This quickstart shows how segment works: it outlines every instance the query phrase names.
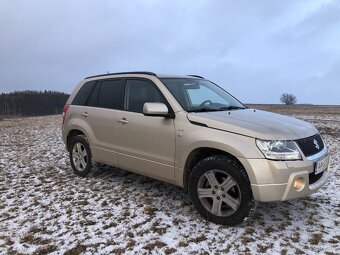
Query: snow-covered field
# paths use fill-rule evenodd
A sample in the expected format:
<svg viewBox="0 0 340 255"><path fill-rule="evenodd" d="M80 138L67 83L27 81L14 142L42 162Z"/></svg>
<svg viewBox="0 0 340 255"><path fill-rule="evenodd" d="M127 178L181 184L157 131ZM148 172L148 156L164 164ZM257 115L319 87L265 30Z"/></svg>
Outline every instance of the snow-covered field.
<svg viewBox="0 0 340 255"><path fill-rule="evenodd" d="M332 156L331 169L332 173L327 185L317 193L306 198L280 203L260 203L256 212L247 222L235 227L220 226L207 222L201 218L180 188L121 170L105 167L95 169L91 175L85 178L78 177L72 173L67 154L61 140L61 116L53 116L17 119L0 121L0 254L150 254L213 254L238 253L255 254L267 253L274 254L340 254L340 182L339 178L340 154L340 114L317 115L309 114L292 114L296 117L308 120L317 126L324 136Z"/></svg>

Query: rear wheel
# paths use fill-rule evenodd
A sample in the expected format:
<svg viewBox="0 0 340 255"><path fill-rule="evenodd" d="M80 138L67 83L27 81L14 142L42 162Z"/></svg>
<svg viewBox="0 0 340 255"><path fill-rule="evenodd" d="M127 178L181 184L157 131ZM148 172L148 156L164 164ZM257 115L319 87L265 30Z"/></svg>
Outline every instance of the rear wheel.
<svg viewBox="0 0 340 255"><path fill-rule="evenodd" d="M92 167L92 157L90 149L89 144L85 135L79 135L72 137L70 143L70 157L71 165L73 169L74 173L75 173L80 176L86 176L90 171Z"/></svg>
<svg viewBox="0 0 340 255"><path fill-rule="evenodd" d="M212 222L225 225L235 225L241 222L253 212L256 207L256 203L253 199L249 181L246 173L243 167L235 160L223 155L215 155L202 160L193 169L189 177L189 195L194 206L203 217Z"/></svg>

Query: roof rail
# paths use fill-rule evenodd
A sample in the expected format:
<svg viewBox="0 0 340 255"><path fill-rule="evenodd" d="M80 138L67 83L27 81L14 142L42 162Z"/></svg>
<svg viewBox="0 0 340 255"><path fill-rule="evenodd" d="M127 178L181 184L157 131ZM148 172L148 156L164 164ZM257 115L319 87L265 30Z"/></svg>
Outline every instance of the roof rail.
<svg viewBox="0 0 340 255"><path fill-rule="evenodd" d="M148 75L157 76L156 74L152 72L137 71L135 72L124 72L110 73L97 75L86 77L85 79L93 78L98 77L113 75L128 74L143 74Z"/></svg>
<svg viewBox="0 0 340 255"><path fill-rule="evenodd" d="M204 77L197 75L187 75L189 76L198 78L205 79Z"/></svg>

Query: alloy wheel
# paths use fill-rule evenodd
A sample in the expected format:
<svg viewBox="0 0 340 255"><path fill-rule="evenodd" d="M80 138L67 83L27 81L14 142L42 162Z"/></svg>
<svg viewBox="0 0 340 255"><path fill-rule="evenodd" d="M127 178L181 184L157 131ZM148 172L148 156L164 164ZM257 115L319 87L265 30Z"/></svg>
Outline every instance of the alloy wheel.
<svg viewBox="0 0 340 255"><path fill-rule="evenodd" d="M72 150L72 157L74 165L78 171L84 171L87 165L88 159L88 157L86 149L82 143L75 143Z"/></svg>
<svg viewBox="0 0 340 255"><path fill-rule="evenodd" d="M236 181L228 174L225 172L220 170L214 169L206 172L200 177L197 186L197 193L200 201L203 206L211 213L215 215L220 217L229 216L235 213L239 207L241 203L241 195L240 188Z"/></svg>

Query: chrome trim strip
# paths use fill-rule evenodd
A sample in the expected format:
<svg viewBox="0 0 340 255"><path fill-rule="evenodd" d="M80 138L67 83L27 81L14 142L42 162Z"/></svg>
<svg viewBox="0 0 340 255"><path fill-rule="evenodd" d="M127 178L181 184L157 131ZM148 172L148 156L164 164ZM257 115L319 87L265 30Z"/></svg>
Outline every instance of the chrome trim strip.
<svg viewBox="0 0 340 255"><path fill-rule="evenodd" d="M327 147L325 145L324 143L324 146L323 150L311 156L305 158L308 160L313 161L327 154L328 152Z"/></svg>
<svg viewBox="0 0 340 255"><path fill-rule="evenodd" d="M304 154L299 146L296 141L293 140L293 142L295 145L300 154L301 158L301 159L298 160L305 160L306 158Z"/></svg>

